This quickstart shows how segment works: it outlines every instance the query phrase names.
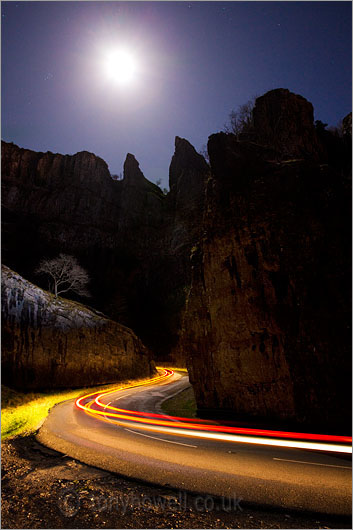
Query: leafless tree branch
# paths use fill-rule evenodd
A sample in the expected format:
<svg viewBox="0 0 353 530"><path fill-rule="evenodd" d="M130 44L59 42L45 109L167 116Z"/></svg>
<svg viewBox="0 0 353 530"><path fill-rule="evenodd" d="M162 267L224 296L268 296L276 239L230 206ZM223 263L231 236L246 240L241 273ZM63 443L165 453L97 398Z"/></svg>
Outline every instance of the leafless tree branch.
<svg viewBox="0 0 353 530"><path fill-rule="evenodd" d="M49 283L49 290L54 293L56 298L60 294L71 291L88 298L91 295L86 287L90 280L90 279L87 273L79 264L75 257L61 253L58 257L50 260L48 259L43 259L40 263L35 272L38 274L45 274L52 278L52 282Z"/></svg>

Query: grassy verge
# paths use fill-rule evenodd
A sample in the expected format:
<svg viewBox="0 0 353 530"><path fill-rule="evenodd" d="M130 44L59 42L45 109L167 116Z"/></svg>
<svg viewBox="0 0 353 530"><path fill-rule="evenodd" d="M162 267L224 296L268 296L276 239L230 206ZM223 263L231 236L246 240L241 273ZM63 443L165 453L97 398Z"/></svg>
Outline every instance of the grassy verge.
<svg viewBox="0 0 353 530"><path fill-rule="evenodd" d="M158 363L158 367L172 370L176 372L180 372L187 373L188 371L187 369L183 367L179 367L171 366L170 364L166 363Z"/></svg>
<svg viewBox="0 0 353 530"><path fill-rule="evenodd" d="M194 395L192 388L187 388L175 396L165 401L162 405L162 410L167 414L173 416L177 416L191 418L196 418L197 407Z"/></svg>
<svg viewBox="0 0 353 530"><path fill-rule="evenodd" d="M140 380L136 380L122 381L114 384L102 385L95 387L52 391L45 393L21 393L2 385L1 390L1 435L2 441L20 435L27 435L36 431L47 416L50 409L56 404L69 399L73 399L90 392L101 391L122 386L127 386L131 383L135 384L139 381L143 382L150 378L145 378Z"/></svg>

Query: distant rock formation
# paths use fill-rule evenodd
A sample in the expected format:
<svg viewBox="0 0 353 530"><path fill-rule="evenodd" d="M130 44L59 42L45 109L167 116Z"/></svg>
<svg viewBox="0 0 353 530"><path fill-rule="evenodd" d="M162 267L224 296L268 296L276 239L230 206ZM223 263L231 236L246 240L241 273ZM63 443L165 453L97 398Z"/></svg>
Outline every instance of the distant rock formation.
<svg viewBox="0 0 353 530"><path fill-rule="evenodd" d="M76 302L57 298L26 280L6 266L2 266L2 382L11 387L27 390L86 386L117 381L130 378L147 377L153 374L154 370L149 353L138 338L131 330Z"/></svg>
<svg viewBox="0 0 353 530"><path fill-rule="evenodd" d="M147 182L151 185L144 176L139 166L138 162L132 154L128 153L125 160L124 165L124 178L129 185L139 185L142 183L146 184ZM156 185L157 191L156 189L157 193L161 193L159 189Z"/></svg>
<svg viewBox="0 0 353 530"><path fill-rule="evenodd" d="M167 324L165 330L169 333L168 352L170 360L176 364L185 365L185 360L177 344L181 323L181 317L184 307L187 293L190 287L191 281L190 255L194 246L201 236L205 191L208 179L210 175L210 169L205 160L186 139L175 137L175 151L170 164L169 173L170 192L167 197L166 205L167 217L164 244L164 270L159 271L160 294L164 301L164 319Z"/></svg>
<svg viewBox="0 0 353 530"><path fill-rule="evenodd" d="M194 241L198 237L202 214L205 179L209 169L205 161L186 140L177 138L170 174L172 191L165 197L160 188L145 178L134 155L128 153L124 166L124 179L118 180L112 179L105 162L91 153L83 152L72 156L49 153L37 153L2 141L2 228L3 261L31 281L40 282L33 272L42 257L56 257L59 252L75 255L91 277L92 304L116 320L132 328L159 357L166 358L176 340L181 310L184 305L186 289L190 282L189 254Z"/></svg>
<svg viewBox="0 0 353 530"><path fill-rule="evenodd" d="M184 246L188 244L198 236L203 213L205 189L207 179L210 173L210 169L203 156L196 152L194 148L187 140L177 137L175 139L175 152L172 158L169 170L170 198L170 211L174 213L174 218L172 226L173 237L172 244L176 242Z"/></svg>

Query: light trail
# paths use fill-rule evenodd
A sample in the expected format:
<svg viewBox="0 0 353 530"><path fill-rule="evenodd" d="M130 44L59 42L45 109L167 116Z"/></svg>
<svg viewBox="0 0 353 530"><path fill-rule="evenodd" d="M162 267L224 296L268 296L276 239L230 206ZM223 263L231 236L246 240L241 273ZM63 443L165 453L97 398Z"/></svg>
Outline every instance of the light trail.
<svg viewBox="0 0 353 530"><path fill-rule="evenodd" d="M174 375L173 370L163 369L159 375L146 381L134 383L105 391L101 393L97 392L85 395L76 400L76 406L87 413L103 421L150 431L175 435L217 440L222 441L248 443L334 452L345 453L352 453L352 437L325 434L301 433L242 427L234 427L215 424L211 421L176 417L171 421L169 416L161 414L136 411L118 408L102 402L101 400L120 390L137 387L154 385L166 381Z"/></svg>

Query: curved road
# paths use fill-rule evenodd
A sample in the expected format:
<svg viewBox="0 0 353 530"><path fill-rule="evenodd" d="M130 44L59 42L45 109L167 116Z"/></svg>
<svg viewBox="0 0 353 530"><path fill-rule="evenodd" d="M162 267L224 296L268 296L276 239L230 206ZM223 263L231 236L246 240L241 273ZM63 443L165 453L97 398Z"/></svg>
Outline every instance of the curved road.
<svg viewBox="0 0 353 530"><path fill-rule="evenodd" d="M155 484L198 493L242 500L243 504L249 503L264 506L347 516L351 515L351 460L348 455L303 449L262 445L194 437L148 430L128 420L117 422L108 416L109 406L143 412L157 413L161 412L160 404L166 399L189 386L188 376L176 372L170 379L151 386L140 386L116 391L101 399L104 404L104 421L77 408L73 400L62 403L53 408L38 434L39 441L52 448L88 464L140 480Z"/></svg>

